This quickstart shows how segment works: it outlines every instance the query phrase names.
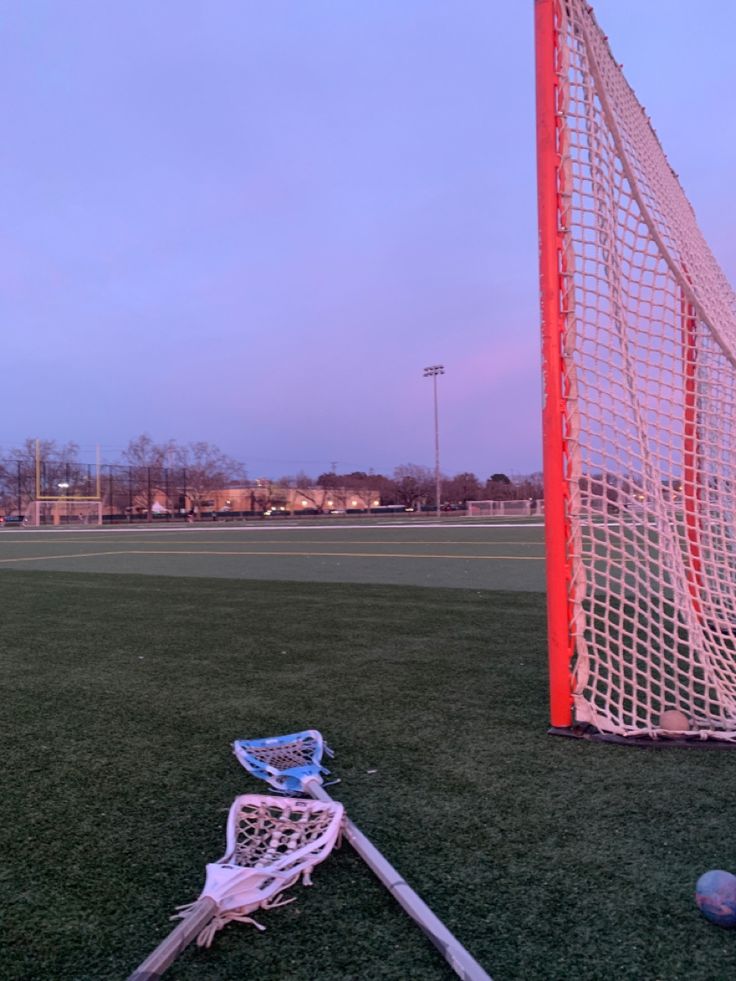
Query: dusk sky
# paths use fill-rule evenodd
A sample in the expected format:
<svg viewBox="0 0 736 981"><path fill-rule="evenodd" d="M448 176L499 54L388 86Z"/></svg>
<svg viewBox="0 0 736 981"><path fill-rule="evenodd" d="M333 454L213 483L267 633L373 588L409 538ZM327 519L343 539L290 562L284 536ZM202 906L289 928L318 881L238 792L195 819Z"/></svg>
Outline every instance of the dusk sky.
<svg viewBox="0 0 736 981"><path fill-rule="evenodd" d="M3 455L27 436L78 442L87 460L100 443L104 461L114 461L129 439L147 431L155 440L210 441L246 465L250 477L367 469L389 473L400 463L434 464L432 384L421 376L424 366L442 362L447 372L439 381L442 471L529 473L541 467L540 435L532 0L15 0L1 3L0 304L4 326L1 443ZM594 10L682 181L707 239L732 283L736 280L736 56L736 4L724 0L597 0Z"/></svg>

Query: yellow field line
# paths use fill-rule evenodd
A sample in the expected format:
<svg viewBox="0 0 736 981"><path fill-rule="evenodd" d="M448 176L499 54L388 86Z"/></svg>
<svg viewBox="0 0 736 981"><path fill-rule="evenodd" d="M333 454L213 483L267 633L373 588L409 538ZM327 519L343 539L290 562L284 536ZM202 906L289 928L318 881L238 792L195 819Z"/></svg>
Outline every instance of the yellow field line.
<svg viewBox="0 0 736 981"><path fill-rule="evenodd" d="M131 550L125 554L154 555L230 556L236 555L309 557L394 558L476 560L497 559L527 561L544 561L544 556L462 555L419 553L380 553L358 552L329 552L241 550L235 551L226 550L208 551L199 550L185 551L147 550Z"/></svg>
<svg viewBox="0 0 736 981"><path fill-rule="evenodd" d="M318 559L323 557L334 558L359 559L504 559L517 560L521 562L544 562L544 555L446 555L427 552L295 552L272 551L266 552L243 550L235 552L228 551L204 552L200 551L184 552L179 551L175 552L155 551L148 549L135 550L132 554L139 555L274 555L278 556L291 555Z"/></svg>
<svg viewBox="0 0 736 981"><path fill-rule="evenodd" d="M304 557L317 558L321 557L354 558L394 558L467 560L544 561L544 556L474 555L462 555L419 553L385 553L339 552L273 551L240 550L236 551L206 551L200 550L184 551L120 549L109 551L6 558L0 559L0 563L4 564L16 562L34 562L61 559L70 559L119 555L215 556Z"/></svg>

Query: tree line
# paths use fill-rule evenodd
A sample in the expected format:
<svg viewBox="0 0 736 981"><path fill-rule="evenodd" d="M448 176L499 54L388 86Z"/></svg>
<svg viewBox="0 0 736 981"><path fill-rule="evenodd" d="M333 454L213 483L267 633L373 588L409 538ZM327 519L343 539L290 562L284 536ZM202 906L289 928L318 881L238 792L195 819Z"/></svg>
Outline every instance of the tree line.
<svg viewBox="0 0 736 981"><path fill-rule="evenodd" d="M81 459L78 444L28 438L0 459L0 509L5 513L22 512L34 498L100 495L111 511L150 510L156 500L170 501L173 510L207 508L212 492L233 487L251 487L250 499L252 510L265 510L275 504L285 489L293 489L316 510L328 510L327 501L348 507L350 494L360 495L362 500L412 508L435 503L435 474L432 468L410 463L397 466L390 475L358 470L342 473L327 471L314 477L302 472L287 476L249 480L246 467L213 444L201 441L183 444L173 440L158 443L145 433L131 440L115 461L101 461L101 467ZM441 503L460 506L469 500L540 499L543 495L541 473L518 477L494 472L485 480L470 472L441 476Z"/></svg>
<svg viewBox="0 0 736 981"><path fill-rule="evenodd" d="M100 461L100 466L81 459L78 444L28 438L0 459L0 507L5 513L22 512L35 498L101 496L108 508L117 512L151 510L155 501L162 499L172 502L173 509L202 507L211 492L248 479L245 467L211 443L201 441L182 444L172 440L157 444L149 435L144 434L131 440L115 462Z"/></svg>
<svg viewBox="0 0 736 981"><path fill-rule="evenodd" d="M434 503L436 495L435 471L428 467L412 463L396 466L391 476L362 471L356 471L341 474L330 472L320 474L313 483L316 488L332 491L342 488L349 488L358 492L362 489L376 491L383 505L401 505L408 508ZM440 475L440 496L443 504L463 506L468 500L494 500L539 499L543 497L542 474L538 473L520 477L510 477L503 473L494 473L485 480L470 472L463 472L453 476Z"/></svg>

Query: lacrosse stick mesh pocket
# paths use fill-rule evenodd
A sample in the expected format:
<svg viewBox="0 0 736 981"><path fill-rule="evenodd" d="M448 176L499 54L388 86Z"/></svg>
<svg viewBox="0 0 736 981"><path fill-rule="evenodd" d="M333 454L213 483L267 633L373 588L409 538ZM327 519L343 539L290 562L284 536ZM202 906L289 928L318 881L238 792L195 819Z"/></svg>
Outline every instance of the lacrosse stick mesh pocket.
<svg viewBox="0 0 736 981"><path fill-rule="evenodd" d="M208 864L205 886L196 902L208 896L217 903L217 911L211 922L202 930L197 939L199 946L209 946L216 932L231 921L249 923L261 930L266 929L250 916L256 909L271 909L291 902L297 897L283 898L283 893L302 879L303 885L311 885L311 873L315 866L324 860L339 841L343 815L342 804L264 795L242 795L233 802L228 819L226 853L218 862ZM180 908L174 918L186 918L198 904L194 903Z"/></svg>
<svg viewBox="0 0 736 981"><path fill-rule="evenodd" d="M332 757L332 750L325 744L320 731L311 729L289 735L251 740L238 740L232 746L239 761L250 773L267 782L279 792L293 793L302 792L304 780L315 777L322 783L322 775L329 775L330 771L321 763L323 752Z"/></svg>

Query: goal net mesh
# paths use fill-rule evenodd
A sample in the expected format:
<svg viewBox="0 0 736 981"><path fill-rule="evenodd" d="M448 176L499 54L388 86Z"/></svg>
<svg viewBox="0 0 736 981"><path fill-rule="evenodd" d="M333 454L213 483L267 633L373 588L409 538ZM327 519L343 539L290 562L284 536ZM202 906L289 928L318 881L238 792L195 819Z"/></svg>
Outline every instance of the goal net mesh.
<svg viewBox="0 0 736 981"><path fill-rule="evenodd" d="M38 527L50 525L78 526L91 525L102 525L103 521L101 500L86 500L70 498L60 498L32 501L27 509L24 520L27 525Z"/></svg>
<svg viewBox="0 0 736 981"><path fill-rule="evenodd" d="M570 617L575 720L611 734L658 736L664 711L680 710L700 736L736 740L736 297L698 228L694 213L647 117L614 58L588 4L580 0L558 0L557 13L559 200L563 375L567 540L571 568Z"/></svg>
<svg viewBox="0 0 736 981"><path fill-rule="evenodd" d="M497 500L467 501L466 505L468 516L527 516L542 513L542 503L531 499L519 499L517 500Z"/></svg>

